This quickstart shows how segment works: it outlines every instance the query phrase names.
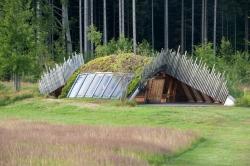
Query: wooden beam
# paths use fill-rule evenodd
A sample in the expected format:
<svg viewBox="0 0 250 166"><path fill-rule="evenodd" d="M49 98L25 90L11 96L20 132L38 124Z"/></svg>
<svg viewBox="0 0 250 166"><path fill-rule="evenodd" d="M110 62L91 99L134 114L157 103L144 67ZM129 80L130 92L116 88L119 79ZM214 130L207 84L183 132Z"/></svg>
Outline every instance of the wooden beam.
<svg viewBox="0 0 250 166"><path fill-rule="evenodd" d="M204 102L201 95L200 94L196 89L190 88L192 91L194 95L196 102L201 103L203 103Z"/></svg>
<svg viewBox="0 0 250 166"><path fill-rule="evenodd" d="M171 97L173 88L173 84L174 82L172 78L171 79L170 77L168 86L167 91L167 97L166 101L169 102L171 102Z"/></svg>
<svg viewBox="0 0 250 166"><path fill-rule="evenodd" d="M207 103L213 103L213 99L212 101L211 98L207 95L203 93L201 93L202 96L206 104Z"/></svg>
<svg viewBox="0 0 250 166"><path fill-rule="evenodd" d="M182 83L181 84L182 88L186 96L187 97L189 102L195 102L194 98L193 97L191 92L186 84Z"/></svg>

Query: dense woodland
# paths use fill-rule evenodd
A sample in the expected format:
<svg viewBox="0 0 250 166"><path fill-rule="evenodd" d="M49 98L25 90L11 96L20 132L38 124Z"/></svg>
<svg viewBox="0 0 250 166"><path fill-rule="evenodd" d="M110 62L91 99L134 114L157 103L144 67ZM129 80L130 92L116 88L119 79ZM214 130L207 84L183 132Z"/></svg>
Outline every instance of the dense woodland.
<svg viewBox="0 0 250 166"><path fill-rule="evenodd" d="M236 80L228 84L235 84L236 81L247 82L250 80L249 63L249 19L250 1L245 0L151 0L0 0L0 78L4 80L24 78L29 81L36 81L39 77L42 71L47 67L62 62L65 57L69 57L74 52L79 52L84 54L85 61L101 56L112 54L118 50L151 56L156 52L162 49L172 48L177 50L179 46L182 53L186 51L191 55L197 56L204 59L211 67L215 64L219 70L227 70L229 80Z"/></svg>

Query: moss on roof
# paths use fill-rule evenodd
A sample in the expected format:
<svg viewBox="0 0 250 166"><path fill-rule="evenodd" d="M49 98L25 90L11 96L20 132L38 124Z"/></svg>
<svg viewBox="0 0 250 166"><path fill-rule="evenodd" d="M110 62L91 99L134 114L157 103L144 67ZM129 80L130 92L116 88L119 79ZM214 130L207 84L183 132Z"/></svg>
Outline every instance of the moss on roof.
<svg viewBox="0 0 250 166"><path fill-rule="evenodd" d="M64 87L60 96L58 97L62 98L66 97L78 74L89 72L116 72L129 73L133 73L134 77L130 84L128 88L128 94L130 94L135 88L138 84L140 80L141 74L144 68L144 66L150 63L152 58L138 55L134 55L133 53L120 53L122 54L115 55L111 55L98 58L95 59L85 64L77 71L73 74Z"/></svg>
<svg viewBox="0 0 250 166"><path fill-rule="evenodd" d="M95 59L82 66L80 69L80 72L84 73L85 72L115 72L132 73L136 73L143 70L143 67L151 61L151 58L143 56L135 55L131 53L122 53L124 54L106 56L98 58Z"/></svg>

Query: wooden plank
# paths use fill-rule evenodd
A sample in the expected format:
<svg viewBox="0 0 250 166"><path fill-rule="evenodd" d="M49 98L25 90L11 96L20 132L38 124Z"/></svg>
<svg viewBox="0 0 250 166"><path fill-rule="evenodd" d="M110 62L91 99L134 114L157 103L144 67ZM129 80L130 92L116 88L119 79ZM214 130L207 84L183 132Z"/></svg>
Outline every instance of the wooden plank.
<svg viewBox="0 0 250 166"><path fill-rule="evenodd" d="M167 93L166 102L175 102L176 92L177 85L174 79L172 77L171 79L170 77L169 82L167 90Z"/></svg>
<svg viewBox="0 0 250 166"><path fill-rule="evenodd" d="M204 102L202 97L199 92L195 89L191 88L192 91L194 95L196 102L200 103Z"/></svg>
<svg viewBox="0 0 250 166"><path fill-rule="evenodd" d="M182 88L185 94L188 99L188 102L195 102L194 97L193 99L192 93L189 89L187 85L183 83L181 83Z"/></svg>
<svg viewBox="0 0 250 166"><path fill-rule="evenodd" d="M214 101L207 95L203 93L201 93L202 96L206 104L207 103L213 103Z"/></svg>
<svg viewBox="0 0 250 166"><path fill-rule="evenodd" d="M152 79L148 81L147 91L146 96L146 101L150 103L161 103L161 99L162 99L163 92L165 81L165 79Z"/></svg>

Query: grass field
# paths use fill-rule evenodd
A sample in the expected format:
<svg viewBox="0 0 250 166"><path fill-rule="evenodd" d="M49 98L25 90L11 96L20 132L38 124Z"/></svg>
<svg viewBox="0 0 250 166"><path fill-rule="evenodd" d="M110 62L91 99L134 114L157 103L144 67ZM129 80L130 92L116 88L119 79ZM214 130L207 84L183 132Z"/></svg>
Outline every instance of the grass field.
<svg viewBox="0 0 250 166"><path fill-rule="evenodd" d="M85 165L96 166L117 165L124 166L143 166L151 164L158 164L163 162L166 155L174 155L180 151L191 147L194 142L196 142L199 137L194 133L190 131L183 131L174 129L146 127L122 127L79 125L59 125L37 122L29 122L18 120L9 120L0 122L0 165L12 166L19 165L54 165L81 166Z"/></svg>
<svg viewBox="0 0 250 166"><path fill-rule="evenodd" d="M22 119L32 121L38 121L49 122L55 124L79 124L113 126L126 126L175 128L183 130L191 130L204 138L200 142L188 150L165 160L166 165L249 165L250 161L250 109L246 108L234 107L230 108L217 106L217 107L167 107L141 106L134 107L116 106L115 102L112 103L100 101L95 102L79 100L61 100L38 98L28 99L5 106L0 107L0 116L2 120L15 119Z"/></svg>
<svg viewBox="0 0 250 166"><path fill-rule="evenodd" d="M30 123L31 125L34 123L43 128L48 129L52 128L52 133L58 133L54 135L56 140L63 136L62 131L53 130L53 125L62 125L70 128L76 126L84 127L89 126L93 131L100 127L107 128L107 133L118 130L131 129L136 133L135 129L145 130L148 135L152 136L151 132L161 133L161 129L168 131L180 132L185 138L185 133L191 132L196 138L197 142L190 147L190 142L185 144L184 141L180 141L180 145L183 144L183 147L188 147L188 149L182 150L174 150L173 153L167 153L167 151L162 151L167 155L158 154L159 157L139 157L137 165L146 165L148 162L155 165L177 165L181 166L186 165L226 165L246 166L250 164L250 109L241 107L224 107L220 106L206 107L172 107L142 106L130 107L114 101L110 102L101 100L86 100L48 99L40 97L37 97L13 102L4 106L0 106L0 134L2 142L8 137L11 137L6 130L6 125L15 120L18 124L14 126L14 131L22 131L19 127L23 129L19 123L23 124ZM153 138L161 138L161 142L165 139L154 134L154 137L148 137L152 145L156 145ZM172 139L168 139L164 145L165 148L169 149L169 145L167 142ZM148 148L145 149L149 149L146 153L152 154L156 153ZM27 126L27 131L33 131L33 128ZM128 143L135 140L128 138ZM124 161L119 158L113 161ZM137 147L140 149L145 147L145 145ZM131 158L131 165L133 165L134 160ZM126 144L125 146L130 145L134 146L134 144ZM128 134L131 131L126 130ZM122 134L119 138L124 137ZM56 165L52 161L52 165Z"/></svg>

